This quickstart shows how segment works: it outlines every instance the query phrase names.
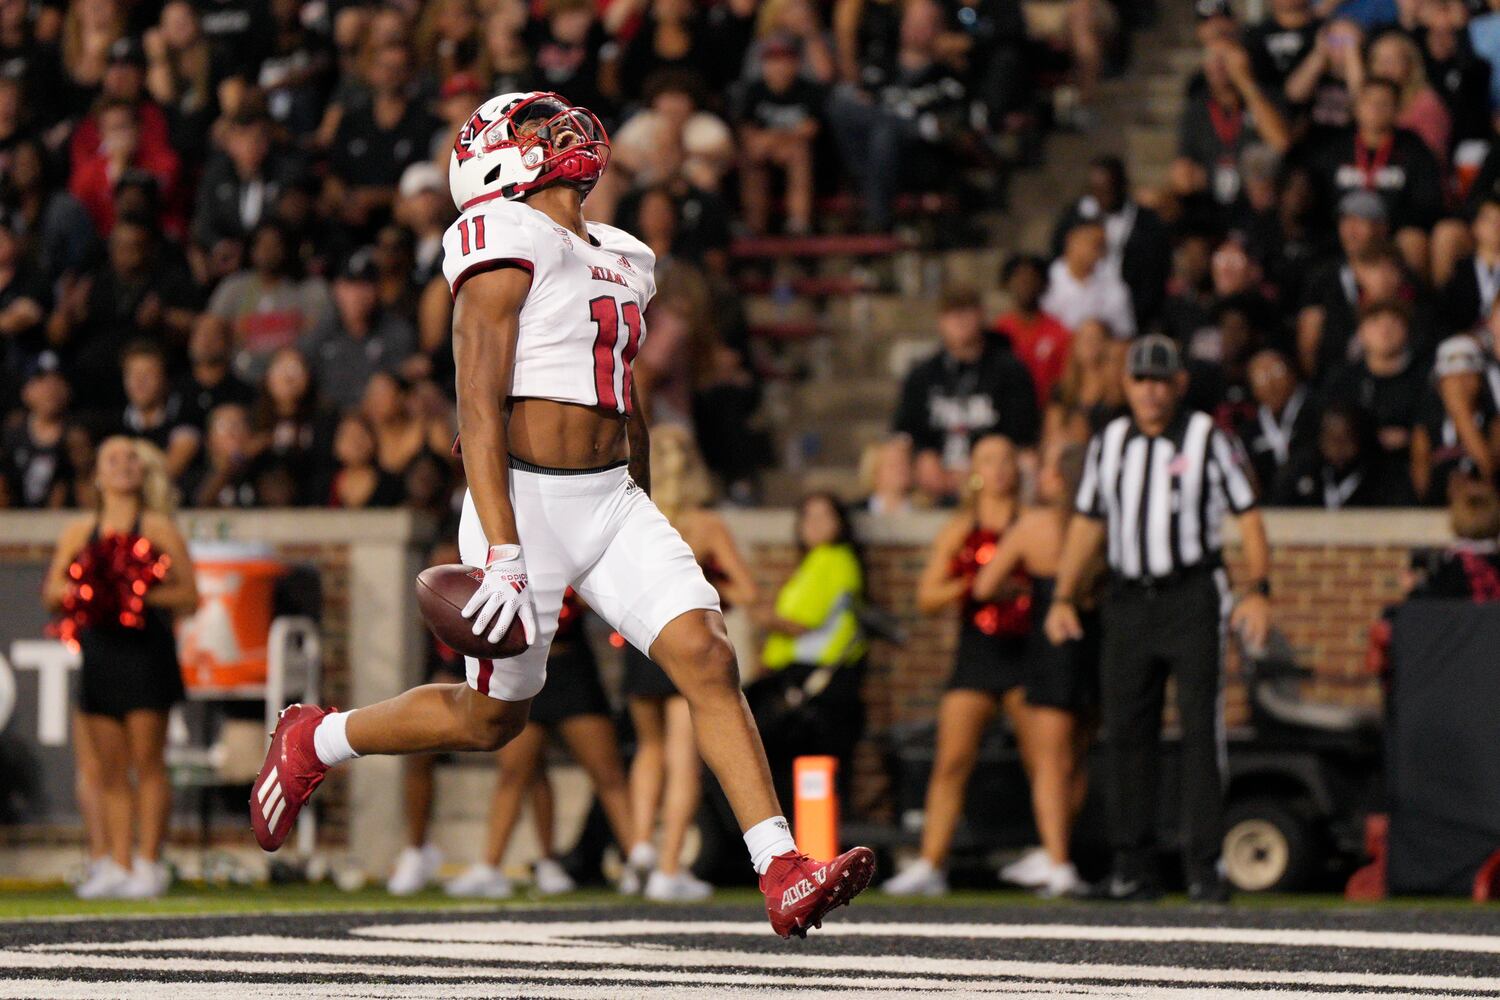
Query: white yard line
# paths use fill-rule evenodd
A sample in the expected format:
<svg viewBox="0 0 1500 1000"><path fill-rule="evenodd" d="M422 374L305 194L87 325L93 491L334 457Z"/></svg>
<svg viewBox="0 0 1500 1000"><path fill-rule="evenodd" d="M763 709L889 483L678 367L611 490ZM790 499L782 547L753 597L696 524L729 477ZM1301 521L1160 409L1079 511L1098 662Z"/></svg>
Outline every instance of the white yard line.
<svg viewBox="0 0 1500 1000"><path fill-rule="evenodd" d="M100 1000L104 998L158 998L169 995L174 1000L222 1000L231 994L236 1000L451 1000L495 1000L500 997L546 998L550 1000L620 1000L622 993L619 985L520 985L498 989L496 983L392 984L321 984L238 982L217 983L138 979L126 984L15 978L0 980L0 998L23 1000ZM1334 994L1300 989L1247 990L1194 987L1184 989L1137 986L1015 984L1002 991L972 990L947 994L953 998L1003 996L1010 998L1138 1000L1329 1000ZM843 1000L897 1000L912 993L863 988L824 993L814 983L811 989L781 989L751 986L673 986L632 988L632 997L672 1000L821 1000L828 995ZM1398 1000L1445 997L1451 994L1404 994Z"/></svg>
<svg viewBox="0 0 1500 1000"><path fill-rule="evenodd" d="M167 958L92 954L83 952L0 951L0 970L11 972L48 970L158 973L275 976L303 979L312 976L331 975L440 980L493 980L508 981L543 980L571 983L592 978L614 981L623 978L620 970L609 966L598 970L545 969L532 965L432 965L352 963L294 960L249 961L191 956ZM893 991L921 990L926 993L953 994L953 987L972 991L1014 993L1021 985L1010 981L967 980L960 982L929 978L820 975L807 978L806 985L821 987L855 987ZM666 966L635 971L623 977L669 984L722 984L732 986L785 986L788 976L740 972L688 972Z"/></svg>
<svg viewBox="0 0 1500 1000"><path fill-rule="evenodd" d="M64 948L75 953L180 951L213 954L344 957L378 962L392 958L431 959L473 963L472 972L487 964L506 963L531 966L588 965L609 969L712 968L774 970L785 976L797 970L831 973L990 977L1007 977L1054 982L1094 980L1198 985L1273 985L1500 994L1500 978L1418 974L1389 974L1348 971L1333 972L1026 961L997 959L943 958L895 954L806 955L790 949L767 952L728 951L561 939L553 931L565 927L580 938L639 932L634 921L602 922L585 925L548 924L510 925L509 939L488 935L489 944L463 941L465 924L452 925L450 941L415 941L320 939L266 935L227 936L41 947L29 953L42 955ZM668 933L703 933L703 925L684 923Z"/></svg>
<svg viewBox="0 0 1500 1000"><path fill-rule="evenodd" d="M1143 943L1193 943L1308 948L1330 948L1399 951L1444 951L1500 955L1500 935L1454 934L1418 932L1211 927L1033 923L843 922L833 921L816 933L823 936L996 940L1044 940ZM352 928L354 935L405 940L488 942L557 941L567 938L608 936L719 935L762 937L768 934L764 922L636 920L519 923L510 921L407 924Z"/></svg>

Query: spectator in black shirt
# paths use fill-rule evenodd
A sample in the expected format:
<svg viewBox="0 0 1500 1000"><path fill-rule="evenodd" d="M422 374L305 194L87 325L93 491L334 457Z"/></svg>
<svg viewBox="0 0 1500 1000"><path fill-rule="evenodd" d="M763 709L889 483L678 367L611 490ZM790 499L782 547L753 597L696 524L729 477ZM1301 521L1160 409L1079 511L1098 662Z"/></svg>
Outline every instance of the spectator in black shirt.
<svg viewBox="0 0 1500 1000"><path fill-rule="evenodd" d="M224 403L208 414L205 442L200 461L184 478L183 491L185 504L201 508L251 508L259 504L255 486L255 469L251 449L252 439L249 415L245 407L236 403Z"/></svg>
<svg viewBox="0 0 1500 1000"><path fill-rule="evenodd" d="M46 346L43 325L49 298L46 284L35 276L22 259L20 242L9 226L9 220L0 216L0 360L5 364L0 370L0 414L11 407L18 386L13 383L14 376L24 370Z"/></svg>
<svg viewBox="0 0 1500 1000"><path fill-rule="evenodd" d="M21 417L5 430L0 450L4 478L10 481L12 498L17 506L28 508L55 508L63 506L67 498L67 483L71 475L66 456L65 437L70 390L55 353L45 352L31 362L22 391L22 399L25 409Z"/></svg>
<svg viewBox="0 0 1500 1000"><path fill-rule="evenodd" d="M200 16L201 29L213 48L212 63L218 78L239 77L252 84L256 82L256 71L264 55L269 51L274 32L270 11L274 4L261 0L194 0Z"/></svg>
<svg viewBox="0 0 1500 1000"><path fill-rule="evenodd" d="M381 468L376 461L377 451L375 434L367 418L356 412L349 412L340 421L334 438L333 453L337 466L328 485L326 504L332 508L359 509L397 506L403 501L403 484L400 477Z"/></svg>
<svg viewBox="0 0 1500 1000"><path fill-rule="evenodd" d="M266 56L261 62L255 83L264 93L267 110L273 119L297 138L311 136L320 124L325 96L330 88L334 57L330 38L302 24L302 5L289 2L274 2L269 5L275 22L275 33Z"/></svg>
<svg viewBox="0 0 1500 1000"><path fill-rule="evenodd" d="M1358 357L1360 346L1354 335L1362 305L1389 300L1400 300L1410 311L1410 347L1423 366L1429 361L1435 344L1434 332L1436 323L1433 305L1406 271L1400 253L1388 244L1368 251L1363 255L1322 274L1302 318L1308 325L1298 327L1299 355L1310 378L1320 385L1342 362Z"/></svg>
<svg viewBox="0 0 1500 1000"><path fill-rule="evenodd" d="M200 162L204 154L214 120L218 115L218 91L212 46L202 32L196 11L188 0L172 0L161 7L160 24L145 31L142 40L147 62L146 87L167 113L173 145L189 162Z"/></svg>
<svg viewBox="0 0 1500 1000"><path fill-rule="evenodd" d="M1265 18L1247 29L1244 40L1257 80L1278 101L1284 100L1284 90L1287 79L1315 45L1322 23L1313 10L1312 0L1270 0Z"/></svg>
<svg viewBox="0 0 1500 1000"><path fill-rule="evenodd" d="M1413 428L1411 477L1417 498L1434 506L1448 502L1448 481L1460 464L1465 462L1492 476L1500 453L1500 420L1493 400L1485 385L1485 359L1477 341L1465 333L1446 339L1438 348L1434 369L1435 383L1424 396L1417 425Z"/></svg>
<svg viewBox="0 0 1500 1000"><path fill-rule="evenodd" d="M176 481L197 457L201 439L201 432L189 419L182 397L170 389L166 357L161 348L151 341L140 340L129 344L119 357L126 402L113 429L114 433L145 438L164 452L169 477Z"/></svg>
<svg viewBox="0 0 1500 1000"><path fill-rule="evenodd" d="M1409 337L1410 310L1400 302L1382 301L1362 307L1356 335L1362 356L1335 371L1327 385L1327 400L1355 405L1367 413L1375 432L1378 448L1377 470L1385 483L1398 484L1410 495L1410 454L1411 432L1418 419L1419 406L1427 387L1427 372L1414 362Z"/></svg>
<svg viewBox="0 0 1500 1000"><path fill-rule="evenodd" d="M1255 354L1250 360L1248 378L1253 405L1239 411L1233 429L1247 450L1263 494L1267 495L1278 481L1283 470L1295 459L1303 456L1313 448L1317 434L1318 414L1307 387L1299 383L1287 358L1276 350L1266 349Z"/></svg>
<svg viewBox="0 0 1500 1000"><path fill-rule="evenodd" d="M330 152L330 177L325 189L325 202L344 223L362 230L391 205L402 173L409 164L428 155L431 139L440 124L411 96L411 54L403 44L387 44L375 51L369 61L368 81L371 91L370 102L344 109Z"/></svg>
<svg viewBox="0 0 1500 1000"><path fill-rule="evenodd" d="M600 89L601 54L612 42L599 20L593 0L554 0L546 5L544 17L534 19L528 24L525 34L526 47L532 52L532 66L536 79L536 89L565 94L569 101L604 115L609 108Z"/></svg>
<svg viewBox="0 0 1500 1000"><path fill-rule="evenodd" d="M943 346L935 356L916 365L905 378L893 430L912 439L918 488L937 499L950 499L958 494L972 440L986 433L1001 433L1023 448L1035 446L1038 435L1038 411L1030 375L1004 342L986 335L980 299L972 289L958 288L946 291L940 304L938 324Z"/></svg>
<svg viewBox="0 0 1500 1000"><path fill-rule="evenodd" d="M975 97L986 113L991 131L998 131L1005 115L1019 110L1032 82L1027 66L1027 52L1030 42L1022 4L1013 0L943 0L948 23L944 46L955 53L963 68L965 86Z"/></svg>
<svg viewBox="0 0 1500 1000"><path fill-rule="evenodd" d="M1392 479L1383 474L1373 433L1368 415L1356 406L1341 402L1329 405L1320 416L1316 449L1285 468L1272 494L1274 506L1316 507L1331 511L1352 508L1403 506L1411 503L1411 491L1406 478Z"/></svg>
<svg viewBox="0 0 1500 1000"><path fill-rule="evenodd" d="M1364 34L1358 23L1348 19L1336 19L1323 25L1312 48L1287 78L1283 92L1290 105L1305 109L1303 117L1311 123L1314 131L1346 128L1352 120L1353 96L1350 91L1350 82L1363 78Z"/></svg>
<svg viewBox="0 0 1500 1000"><path fill-rule="evenodd" d="M1314 188L1308 171L1302 165L1278 163L1272 206L1259 212L1247 222L1247 248L1260 264L1271 287L1278 290L1281 309L1291 311L1297 307L1309 272L1334 243L1322 220L1315 212Z"/></svg>
<svg viewBox="0 0 1500 1000"><path fill-rule="evenodd" d="M1268 346L1285 347L1273 307L1262 292L1260 270L1237 239L1226 239L1216 248L1210 260L1210 289L1207 295L1175 296L1168 300L1163 313L1163 332L1179 342L1189 359L1225 364L1235 352L1228 347L1223 321L1226 315L1237 314L1245 319L1258 338L1265 340ZM1193 405L1207 409L1200 398ZM1240 362L1249 360L1246 354Z"/></svg>
<svg viewBox="0 0 1500 1000"><path fill-rule="evenodd" d="M33 19L34 5L17 0L0 4L0 76L19 82L21 99L19 106L25 116L24 125L30 130L45 130L66 119L73 94L62 71L62 58L57 46L36 36Z"/></svg>
<svg viewBox="0 0 1500 1000"><path fill-rule="evenodd" d="M60 187L53 176L50 156L38 140L26 138L12 150L9 168L0 187L11 226L21 238L28 269L50 288L63 274L80 272L95 249L96 240L91 221L83 207L70 193Z"/></svg>
<svg viewBox="0 0 1500 1000"><path fill-rule="evenodd" d="M322 505L326 501L326 485L331 473L330 463L335 416L318 398L306 358L296 348L285 348L272 355L252 412L255 452L268 460L276 461L291 468L300 487L298 503Z"/></svg>
<svg viewBox="0 0 1500 1000"><path fill-rule="evenodd" d="M1439 218L1443 202L1442 176L1438 164L1423 141L1413 133L1395 126L1400 94L1395 84L1382 78L1371 78L1362 84L1354 106L1356 124L1319 142L1308 160L1326 210L1330 214L1345 194L1358 190L1372 191L1382 198L1399 248L1413 271L1425 275L1428 271L1428 231Z"/></svg>
<svg viewBox="0 0 1500 1000"><path fill-rule="evenodd" d="M1428 0L1419 7L1421 26L1415 35L1421 48L1427 78L1445 104L1452 119L1452 137L1456 145L1471 140L1489 140L1492 135L1489 100L1492 66L1474 52L1467 31L1468 16L1461 0Z"/></svg>
<svg viewBox="0 0 1500 1000"><path fill-rule="evenodd" d="M1091 161L1086 178L1086 193L1061 216L1053 232L1053 258L1062 256L1068 233L1081 222L1097 222L1105 228L1106 262L1116 268L1129 290L1136 319L1136 329L1149 330L1160 314L1171 266L1171 245L1166 226L1156 212L1137 203L1130 196L1130 185L1124 162L1119 156L1105 155Z"/></svg>
<svg viewBox="0 0 1500 1000"><path fill-rule="evenodd" d="M152 229L128 217L120 221L109 236L107 265L98 271L62 282L59 300L49 322L49 341L62 346L66 366L78 385L90 387L89 398L76 400L82 410L110 409L117 403L118 365L122 347L141 336L167 342L186 337L196 319L197 292L185 270L171 264Z"/></svg>
<svg viewBox="0 0 1500 1000"><path fill-rule="evenodd" d="M707 15L698 13L699 5L687 0L652 0L640 23L620 54L617 75L620 96L628 100L641 97L640 89L650 76L665 69L689 71L703 79L712 91L718 92L738 75L750 38L756 4L749 0L731 0ZM629 10L631 5L626 3L622 9Z"/></svg>
<svg viewBox="0 0 1500 1000"><path fill-rule="evenodd" d="M192 228L193 243L202 250L214 250L223 241L242 242L260 223L271 218L275 202L282 190L297 177L300 168L292 154L273 148L270 119L261 114L246 111L231 121L224 132L223 151L211 159L200 181Z"/></svg>
<svg viewBox="0 0 1500 1000"><path fill-rule="evenodd" d="M234 375L231 368L232 348L230 331L225 324L216 321L214 317L204 315L195 326L188 345L189 370L178 383L177 394L184 400L187 419L202 431L206 429L209 414L223 404L247 406L254 400L254 390Z"/></svg>
<svg viewBox="0 0 1500 1000"><path fill-rule="evenodd" d="M814 141L820 129L819 112L825 100L822 87L799 76L800 53L795 39L780 35L760 43L760 73L744 91L735 118L740 140L741 201L746 225L752 234L765 233L769 221L771 172L774 168L785 174L787 232L804 235L812 230Z"/></svg>
<svg viewBox="0 0 1500 1000"><path fill-rule="evenodd" d="M1183 201L1189 216L1223 228L1243 212L1245 205L1240 167L1241 155L1250 144L1263 143L1282 153L1290 147L1290 132L1280 111L1257 84L1247 53L1237 45L1225 42L1206 48L1202 65L1206 89L1200 97L1190 99L1179 121L1179 154L1172 166L1170 180L1172 192Z"/></svg>
<svg viewBox="0 0 1500 1000"><path fill-rule="evenodd" d="M1451 331L1471 331L1482 325L1489 317L1500 294L1500 191L1486 196L1478 205L1469 228L1474 247L1474 253L1458 261L1442 291L1441 308L1446 326Z"/></svg>
<svg viewBox="0 0 1500 1000"><path fill-rule="evenodd" d="M830 125L841 151L846 168L855 178L862 196L866 228L873 232L889 231L895 195L905 181L951 179L953 150L949 143L967 110L965 85L935 56L942 13L932 0L916 0L900 8L900 51L889 71L879 74L878 86L862 80L860 88L836 90L830 105ZM885 6L866 3L867 10Z"/></svg>

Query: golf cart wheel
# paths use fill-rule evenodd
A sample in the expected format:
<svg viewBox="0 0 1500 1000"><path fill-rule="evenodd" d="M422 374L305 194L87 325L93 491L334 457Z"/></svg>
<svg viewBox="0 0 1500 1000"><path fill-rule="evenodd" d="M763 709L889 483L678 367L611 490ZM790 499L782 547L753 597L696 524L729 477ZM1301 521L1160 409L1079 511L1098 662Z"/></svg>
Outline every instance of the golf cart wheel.
<svg viewBox="0 0 1500 1000"><path fill-rule="evenodd" d="M1227 810L1222 855L1228 879L1240 892L1290 891L1304 887L1309 880L1314 860L1313 833L1308 822L1295 808L1280 799L1256 798L1234 803Z"/></svg>

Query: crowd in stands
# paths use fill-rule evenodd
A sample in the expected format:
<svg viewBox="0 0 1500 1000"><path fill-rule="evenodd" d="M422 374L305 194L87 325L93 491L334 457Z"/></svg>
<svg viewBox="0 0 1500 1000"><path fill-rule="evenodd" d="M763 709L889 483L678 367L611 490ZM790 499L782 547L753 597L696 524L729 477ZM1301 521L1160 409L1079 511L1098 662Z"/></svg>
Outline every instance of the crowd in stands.
<svg viewBox="0 0 1500 1000"><path fill-rule="evenodd" d="M1120 410L1119 365L1126 339L1151 330L1169 334L1188 358L1190 402L1242 437L1268 504L1330 509L1445 503L1448 478L1461 463L1492 479L1500 459L1500 314L1493 309L1500 284L1500 150L1494 129L1500 104L1500 4L1446 0L1383 2L1267 0L1261 21L1242 24L1228 0L1199 0L1195 5L1202 67L1186 81L1177 152L1162 186L1132 189L1120 160L1097 159L1076 202L1058 222L1052 261L1014 257L1000 277L1012 302L986 347L971 346L949 328L987 322L966 293L944 300L943 352L909 376L894 429L910 441L917 495L941 503L952 498L964 466L960 441L978 430L998 429L1023 445L1079 442ZM1019 413L1018 368L1029 371L1043 418L1039 426ZM876 489L880 509L897 509L898 498Z"/></svg>
<svg viewBox="0 0 1500 1000"><path fill-rule="evenodd" d="M814 204L827 194L853 195L848 227L887 230L902 190L940 177L959 201L981 208L985 184L1009 138L1054 117L1038 100L1037 81L1072 82L1062 118L1078 124L1123 26L1108 0L1040 0L1029 22L1019 0L370 0L0 0L0 506L57 507L93 502L93 444L121 430L158 444L183 504L204 507L448 505L454 483L450 295L441 273L441 236L455 215L445 179L453 137L483 100L502 91L551 90L598 112L613 136L613 158L587 212L639 234L658 255L658 291L635 377L656 422L694 425L710 466L736 497L751 497L758 454L748 423L759 403L759 378L727 251L734 234L804 234L829 224Z"/></svg>

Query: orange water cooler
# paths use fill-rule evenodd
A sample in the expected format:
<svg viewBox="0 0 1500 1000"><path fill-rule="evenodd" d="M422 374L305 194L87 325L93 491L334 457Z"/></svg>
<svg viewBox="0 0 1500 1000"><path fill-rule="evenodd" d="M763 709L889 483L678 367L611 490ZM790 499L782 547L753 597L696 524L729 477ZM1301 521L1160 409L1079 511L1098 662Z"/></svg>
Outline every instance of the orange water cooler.
<svg viewBox="0 0 1500 1000"><path fill-rule="evenodd" d="M274 584L285 568L264 547L223 543L194 543L190 548L201 603L194 615L181 621L178 628L179 657L185 684L191 690L234 688L265 684L267 677L268 639L273 613Z"/></svg>

